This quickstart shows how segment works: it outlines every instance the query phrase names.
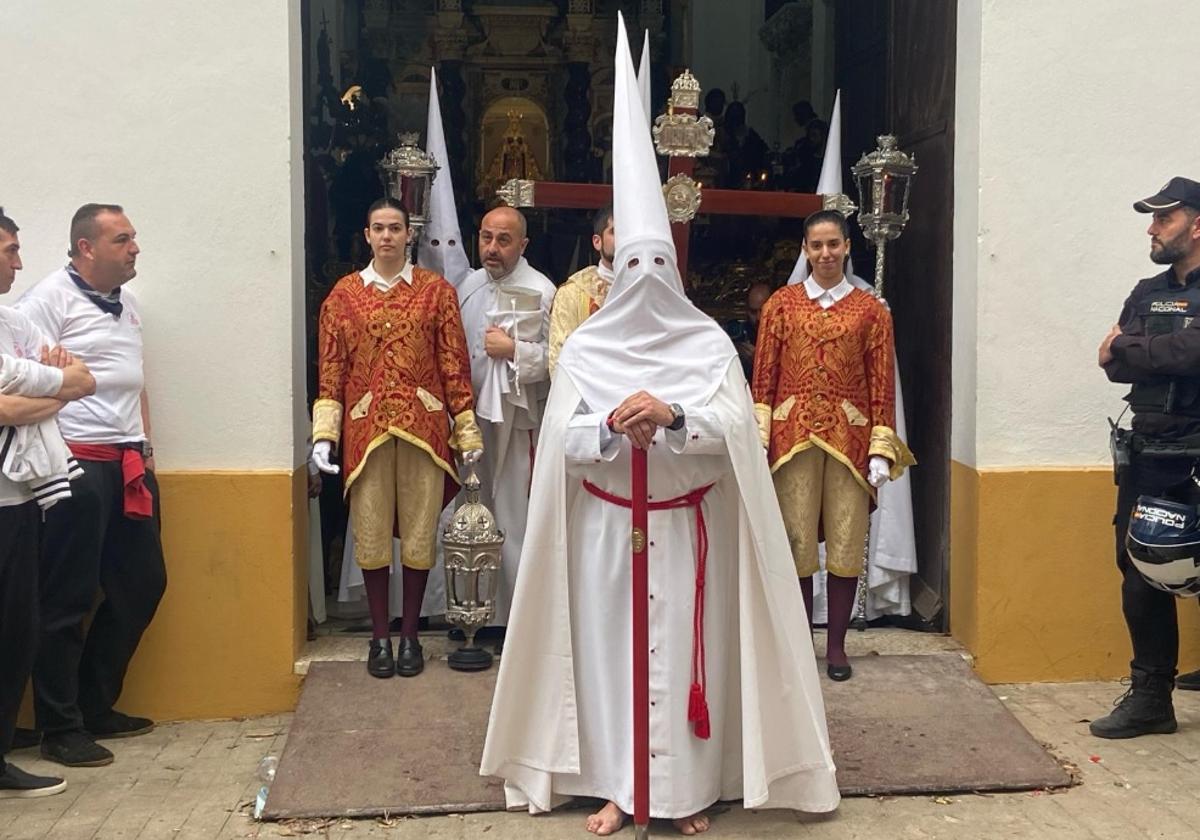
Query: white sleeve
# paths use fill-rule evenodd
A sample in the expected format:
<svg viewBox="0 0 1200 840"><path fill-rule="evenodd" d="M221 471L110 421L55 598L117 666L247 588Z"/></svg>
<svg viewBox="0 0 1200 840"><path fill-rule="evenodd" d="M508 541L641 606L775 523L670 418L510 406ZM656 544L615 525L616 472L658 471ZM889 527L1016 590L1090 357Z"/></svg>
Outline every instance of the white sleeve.
<svg viewBox="0 0 1200 840"><path fill-rule="evenodd" d="M676 431L664 429L664 437L671 451L676 454L707 455L718 455L726 452L725 430L717 411L709 406L690 408L684 406L685 423L682 428Z"/></svg>
<svg viewBox="0 0 1200 840"><path fill-rule="evenodd" d="M45 365L31 359L18 358L0 353L0 393L34 398L55 396L62 389L63 379L62 369Z"/></svg>
<svg viewBox="0 0 1200 840"><path fill-rule="evenodd" d="M597 463L601 461L612 461L618 453L620 448L619 436L613 434L607 427L607 415L602 413L587 413L580 411L575 414L569 422L564 441L566 459L568 463Z"/></svg>

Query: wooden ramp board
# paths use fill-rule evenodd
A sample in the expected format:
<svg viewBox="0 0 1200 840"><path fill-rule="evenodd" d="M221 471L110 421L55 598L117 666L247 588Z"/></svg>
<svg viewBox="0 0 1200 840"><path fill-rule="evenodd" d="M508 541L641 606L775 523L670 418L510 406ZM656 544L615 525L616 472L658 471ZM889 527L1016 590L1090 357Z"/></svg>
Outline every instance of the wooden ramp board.
<svg viewBox="0 0 1200 840"><path fill-rule="evenodd" d="M362 662L316 662L310 668L264 812L265 819L453 813L504 809L501 782L477 775L496 672L464 674L451 671L442 659L434 658L418 678L378 680L368 675ZM852 660L856 675L848 682L834 683L822 676L839 784L845 795L869 795L1052 788L1071 784L1068 775L1030 735L959 655L866 656Z"/></svg>

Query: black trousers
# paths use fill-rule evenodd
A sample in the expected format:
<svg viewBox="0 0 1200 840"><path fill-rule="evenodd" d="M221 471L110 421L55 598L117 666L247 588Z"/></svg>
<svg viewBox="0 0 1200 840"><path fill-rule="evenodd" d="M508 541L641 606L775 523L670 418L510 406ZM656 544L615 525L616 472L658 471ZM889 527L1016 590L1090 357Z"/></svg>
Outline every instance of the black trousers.
<svg viewBox="0 0 1200 840"><path fill-rule="evenodd" d="M123 480L120 462L80 461L86 474L72 483L72 497L53 506L46 515L42 533L40 560L40 596L41 628L39 649L33 673L37 726L47 733L75 730L111 711L121 692L127 668L144 631L154 615L167 583L160 537L158 485L149 471L144 479L154 498L152 519L130 519L123 514ZM82 626L99 593L102 598L85 637Z"/></svg>
<svg viewBox="0 0 1200 840"><path fill-rule="evenodd" d="M1132 669L1155 675L1175 677L1178 660L1179 636L1175 596L1149 585L1128 558L1125 543L1130 517L1138 496L1143 494L1174 499L1196 504L1194 489L1186 485L1195 462L1189 458L1163 458L1135 456L1131 465L1121 478L1118 488L1117 512L1114 518L1117 565L1122 574L1122 609L1130 635L1133 650Z"/></svg>
<svg viewBox="0 0 1200 840"><path fill-rule="evenodd" d="M17 505L0 507L0 772L5 767L4 757L11 748L19 708L34 660L38 625L37 595L38 587L38 535L40 512L36 503L32 501Z"/></svg>

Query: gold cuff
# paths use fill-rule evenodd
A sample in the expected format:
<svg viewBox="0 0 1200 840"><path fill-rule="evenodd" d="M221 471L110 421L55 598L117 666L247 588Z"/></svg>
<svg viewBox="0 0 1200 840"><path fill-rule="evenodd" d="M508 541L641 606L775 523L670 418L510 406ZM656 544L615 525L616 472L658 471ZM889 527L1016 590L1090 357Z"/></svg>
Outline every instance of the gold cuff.
<svg viewBox="0 0 1200 840"><path fill-rule="evenodd" d="M312 435L313 441L327 440L337 444L340 440L343 408L340 402L330 399L318 399L313 406L313 428Z"/></svg>
<svg viewBox="0 0 1200 840"><path fill-rule="evenodd" d="M772 410L770 406L762 403L754 403L754 413L759 432L761 445L765 448L769 448L772 417Z"/></svg>
<svg viewBox="0 0 1200 840"><path fill-rule="evenodd" d="M891 428L884 426L873 426L871 433L868 456L878 455L886 458L891 462L890 479L895 480L902 476L905 468L917 464L916 459L905 443Z"/></svg>
<svg viewBox="0 0 1200 840"><path fill-rule="evenodd" d="M478 426L473 410L467 409L454 416L453 421L453 429L449 442L449 446L459 452L464 452L483 449L483 443L481 431Z"/></svg>

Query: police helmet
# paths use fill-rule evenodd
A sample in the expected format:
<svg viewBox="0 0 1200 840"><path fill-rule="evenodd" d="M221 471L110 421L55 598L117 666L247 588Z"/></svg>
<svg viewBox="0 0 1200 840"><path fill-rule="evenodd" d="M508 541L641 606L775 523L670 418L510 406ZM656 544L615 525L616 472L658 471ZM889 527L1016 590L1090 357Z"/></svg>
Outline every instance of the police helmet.
<svg viewBox="0 0 1200 840"><path fill-rule="evenodd" d="M1187 597L1200 596L1200 507L1149 496L1139 496L1131 515L1126 541L1126 547L1133 564L1151 586L1178 596Z"/></svg>

